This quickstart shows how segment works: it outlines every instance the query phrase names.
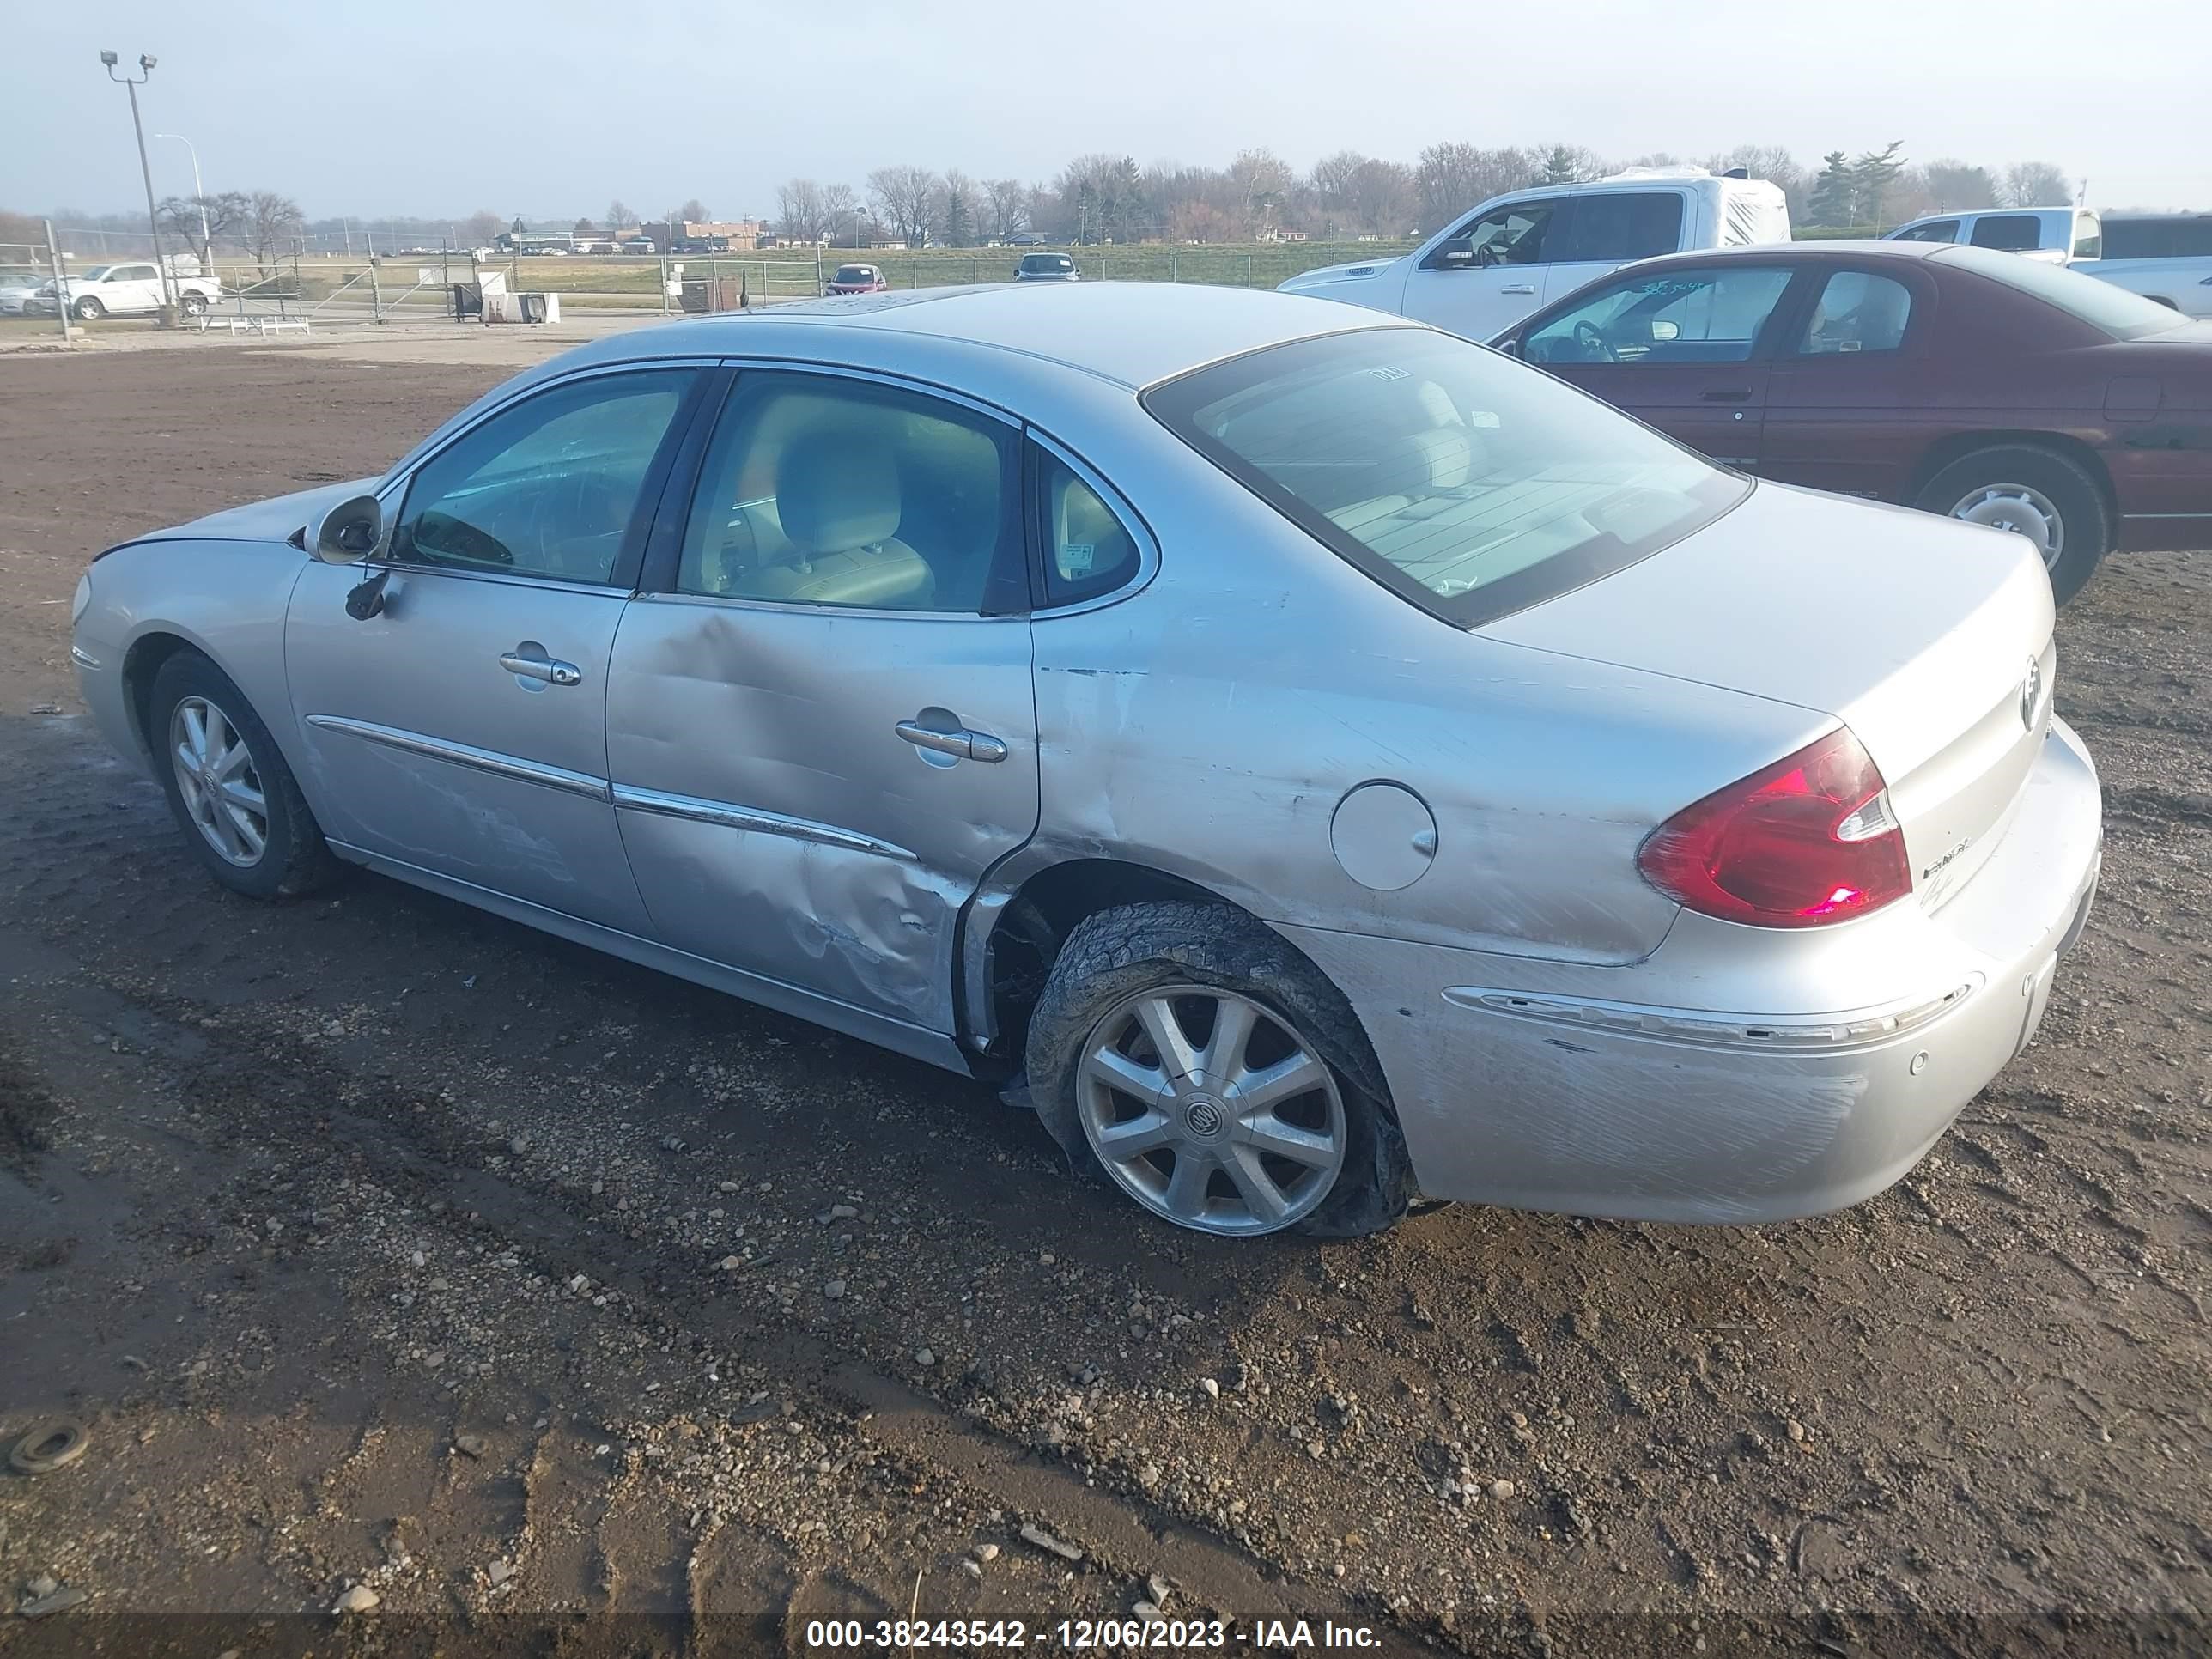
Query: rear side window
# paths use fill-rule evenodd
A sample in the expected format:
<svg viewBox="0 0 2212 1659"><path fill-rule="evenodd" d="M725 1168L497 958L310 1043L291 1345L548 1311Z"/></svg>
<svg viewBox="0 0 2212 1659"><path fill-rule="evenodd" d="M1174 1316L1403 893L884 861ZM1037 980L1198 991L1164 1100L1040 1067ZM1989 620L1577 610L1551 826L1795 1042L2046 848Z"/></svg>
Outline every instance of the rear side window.
<svg viewBox="0 0 2212 1659"><path fill-rule="evenodd" d="M1909 288L1894 279L1861 271L1840 270L1827 277L1796 349L1800 356L1891 353L1901 348L1910 319L1912 298Z"/></svg>
<svg viewBox="0 0 2212 1659"><path fill-rule="evenodd" d="M2036 215L2028 214L1982 216L1975 221L1970 238L1972 246L2012 252L2033 251L2039 247L2041 241L2041 224Z"/></svg>
<svg viewBox="0 0 2212 1659"><path fill-rule="evenodd" d="M1954 218L1928 222L1898 232L1892 240L1948 244L1956 241L1960 222Z"/></svg>
<svg viewBox="0 0 2212 1659"><path fill-rule="evenodd" d="M2105 258L2119 259L2212 257L2212 214L2107 220L2104 225Z"/></svg>
<svg viewBox="0 0 2212 1659"><path fill-rule="evenodd" d="M1136 577L1140 563L1139 543L1122 516L1093 485L1061 459L1040 447L1032 445L1040 544L1042 548L1046 604L1055 606L1076 603L1115 591Z"/></svg>
<svg viewBox="0 0 2212 1659"><path fill-rule="evenodd" d="M1593 193L1572 198L1564 244L1552 257L1562 262L1628 262L1676 251L1680 247L1684 202L1680 193L1670 191Z"/></svg>
<svg viewBox="0 0 2212 1659"><path fill-rule="evenodd" d="M1457 337L1424 329L1381 328L1333 334L1249 353L1163 383L1144 397L1147 410L1205 457L1349 562L1419 607L1460 626L1478 626L1611 573L1693 532L1741 500L1752 486L1547 375Z"/></svg>

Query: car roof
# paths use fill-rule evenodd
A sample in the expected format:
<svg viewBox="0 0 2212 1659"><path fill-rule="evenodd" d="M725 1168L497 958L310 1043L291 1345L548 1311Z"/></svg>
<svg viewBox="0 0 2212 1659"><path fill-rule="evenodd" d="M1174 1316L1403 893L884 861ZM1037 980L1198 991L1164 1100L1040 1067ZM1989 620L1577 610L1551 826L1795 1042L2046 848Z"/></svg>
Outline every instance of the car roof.
<svg viewBox="0 0 2212 1659"><path fill-rule="evenodd" d="M1824 239L1686 251L1659 256L1638 264L1655 266L1711 263L1715 261L1760 263L1779 257L1793 258L1818 258L1838 255L1857 260L1922 260L1942 251L1954 244L1856 239Z"/></svg>
<svg viewBox="0 0 2212 1659"><path fill-rule="evenodd" d="M800 357L819 354L848 331L877 335L879 349L917 336L1044 360L1134 389L1216 361L1298 339L1360 329L1422 326L1407 319L1338 302L1274 292L1190 284L1103 282L1040 287L1011 283L906 290L842 298L800 301L629 331L570 356L603 362L665 356L678 343L684 352Z"/></svg>

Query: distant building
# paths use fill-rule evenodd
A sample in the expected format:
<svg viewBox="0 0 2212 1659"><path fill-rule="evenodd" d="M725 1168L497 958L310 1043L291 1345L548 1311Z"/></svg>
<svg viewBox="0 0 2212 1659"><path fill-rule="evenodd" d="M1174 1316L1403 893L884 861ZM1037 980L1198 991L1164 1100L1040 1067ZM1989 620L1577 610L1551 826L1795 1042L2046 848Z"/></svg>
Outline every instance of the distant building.
<svg viewBox="0 0 2212 1659"><path fill-rule="evenodd" d="M766 227L759 219L720 222L678 222L673 225L641 227L648 234L656 228L672 234L674 251L686 252L755 251L763 245Z"/></svg>

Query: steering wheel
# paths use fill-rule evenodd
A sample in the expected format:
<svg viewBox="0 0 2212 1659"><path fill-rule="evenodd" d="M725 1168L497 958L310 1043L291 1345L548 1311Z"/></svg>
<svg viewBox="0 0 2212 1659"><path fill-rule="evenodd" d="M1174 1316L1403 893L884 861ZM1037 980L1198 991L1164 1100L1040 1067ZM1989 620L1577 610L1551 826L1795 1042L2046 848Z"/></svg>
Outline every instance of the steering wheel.
<svg viewBox="0 0 2212 1659"><path fill-rule="evenodd" d="M513 553L502 542L480 527L435 508L423 511L414 527L411 538L418 546L453 557L481 564L513 566Z"/></svg>
<svg viewBox="0 0 2212 1659"><path fill-rule="evenodd" d="M1573 330L1573 337L1578 348L1589 354L1583 361L1618 363L1620 358L1595 324L1585 319L1576 322Z"/></svg>

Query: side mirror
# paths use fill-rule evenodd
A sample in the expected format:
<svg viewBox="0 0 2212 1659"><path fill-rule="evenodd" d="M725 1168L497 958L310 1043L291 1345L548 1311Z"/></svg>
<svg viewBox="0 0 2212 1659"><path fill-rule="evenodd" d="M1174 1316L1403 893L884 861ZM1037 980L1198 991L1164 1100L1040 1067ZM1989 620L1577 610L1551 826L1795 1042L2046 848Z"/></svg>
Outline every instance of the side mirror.
<svg viewBox="0 0 2212 1659"><path fill-rule="evenodd" d="M307 550L320 562L336 565L356 564L377 551L384 538L380 504L374 495L361 495L341 501L325 511L306 528L304 538Z"/></svg>
<svg viewBox="0 0 2212 1659"><path fill-rule="evenodd" d="M1426 261L1427 268L1437 270L1455 270L1471 268L1477 263L1471 238L1460 237L1448 240L1439 244Z"/></svg>

